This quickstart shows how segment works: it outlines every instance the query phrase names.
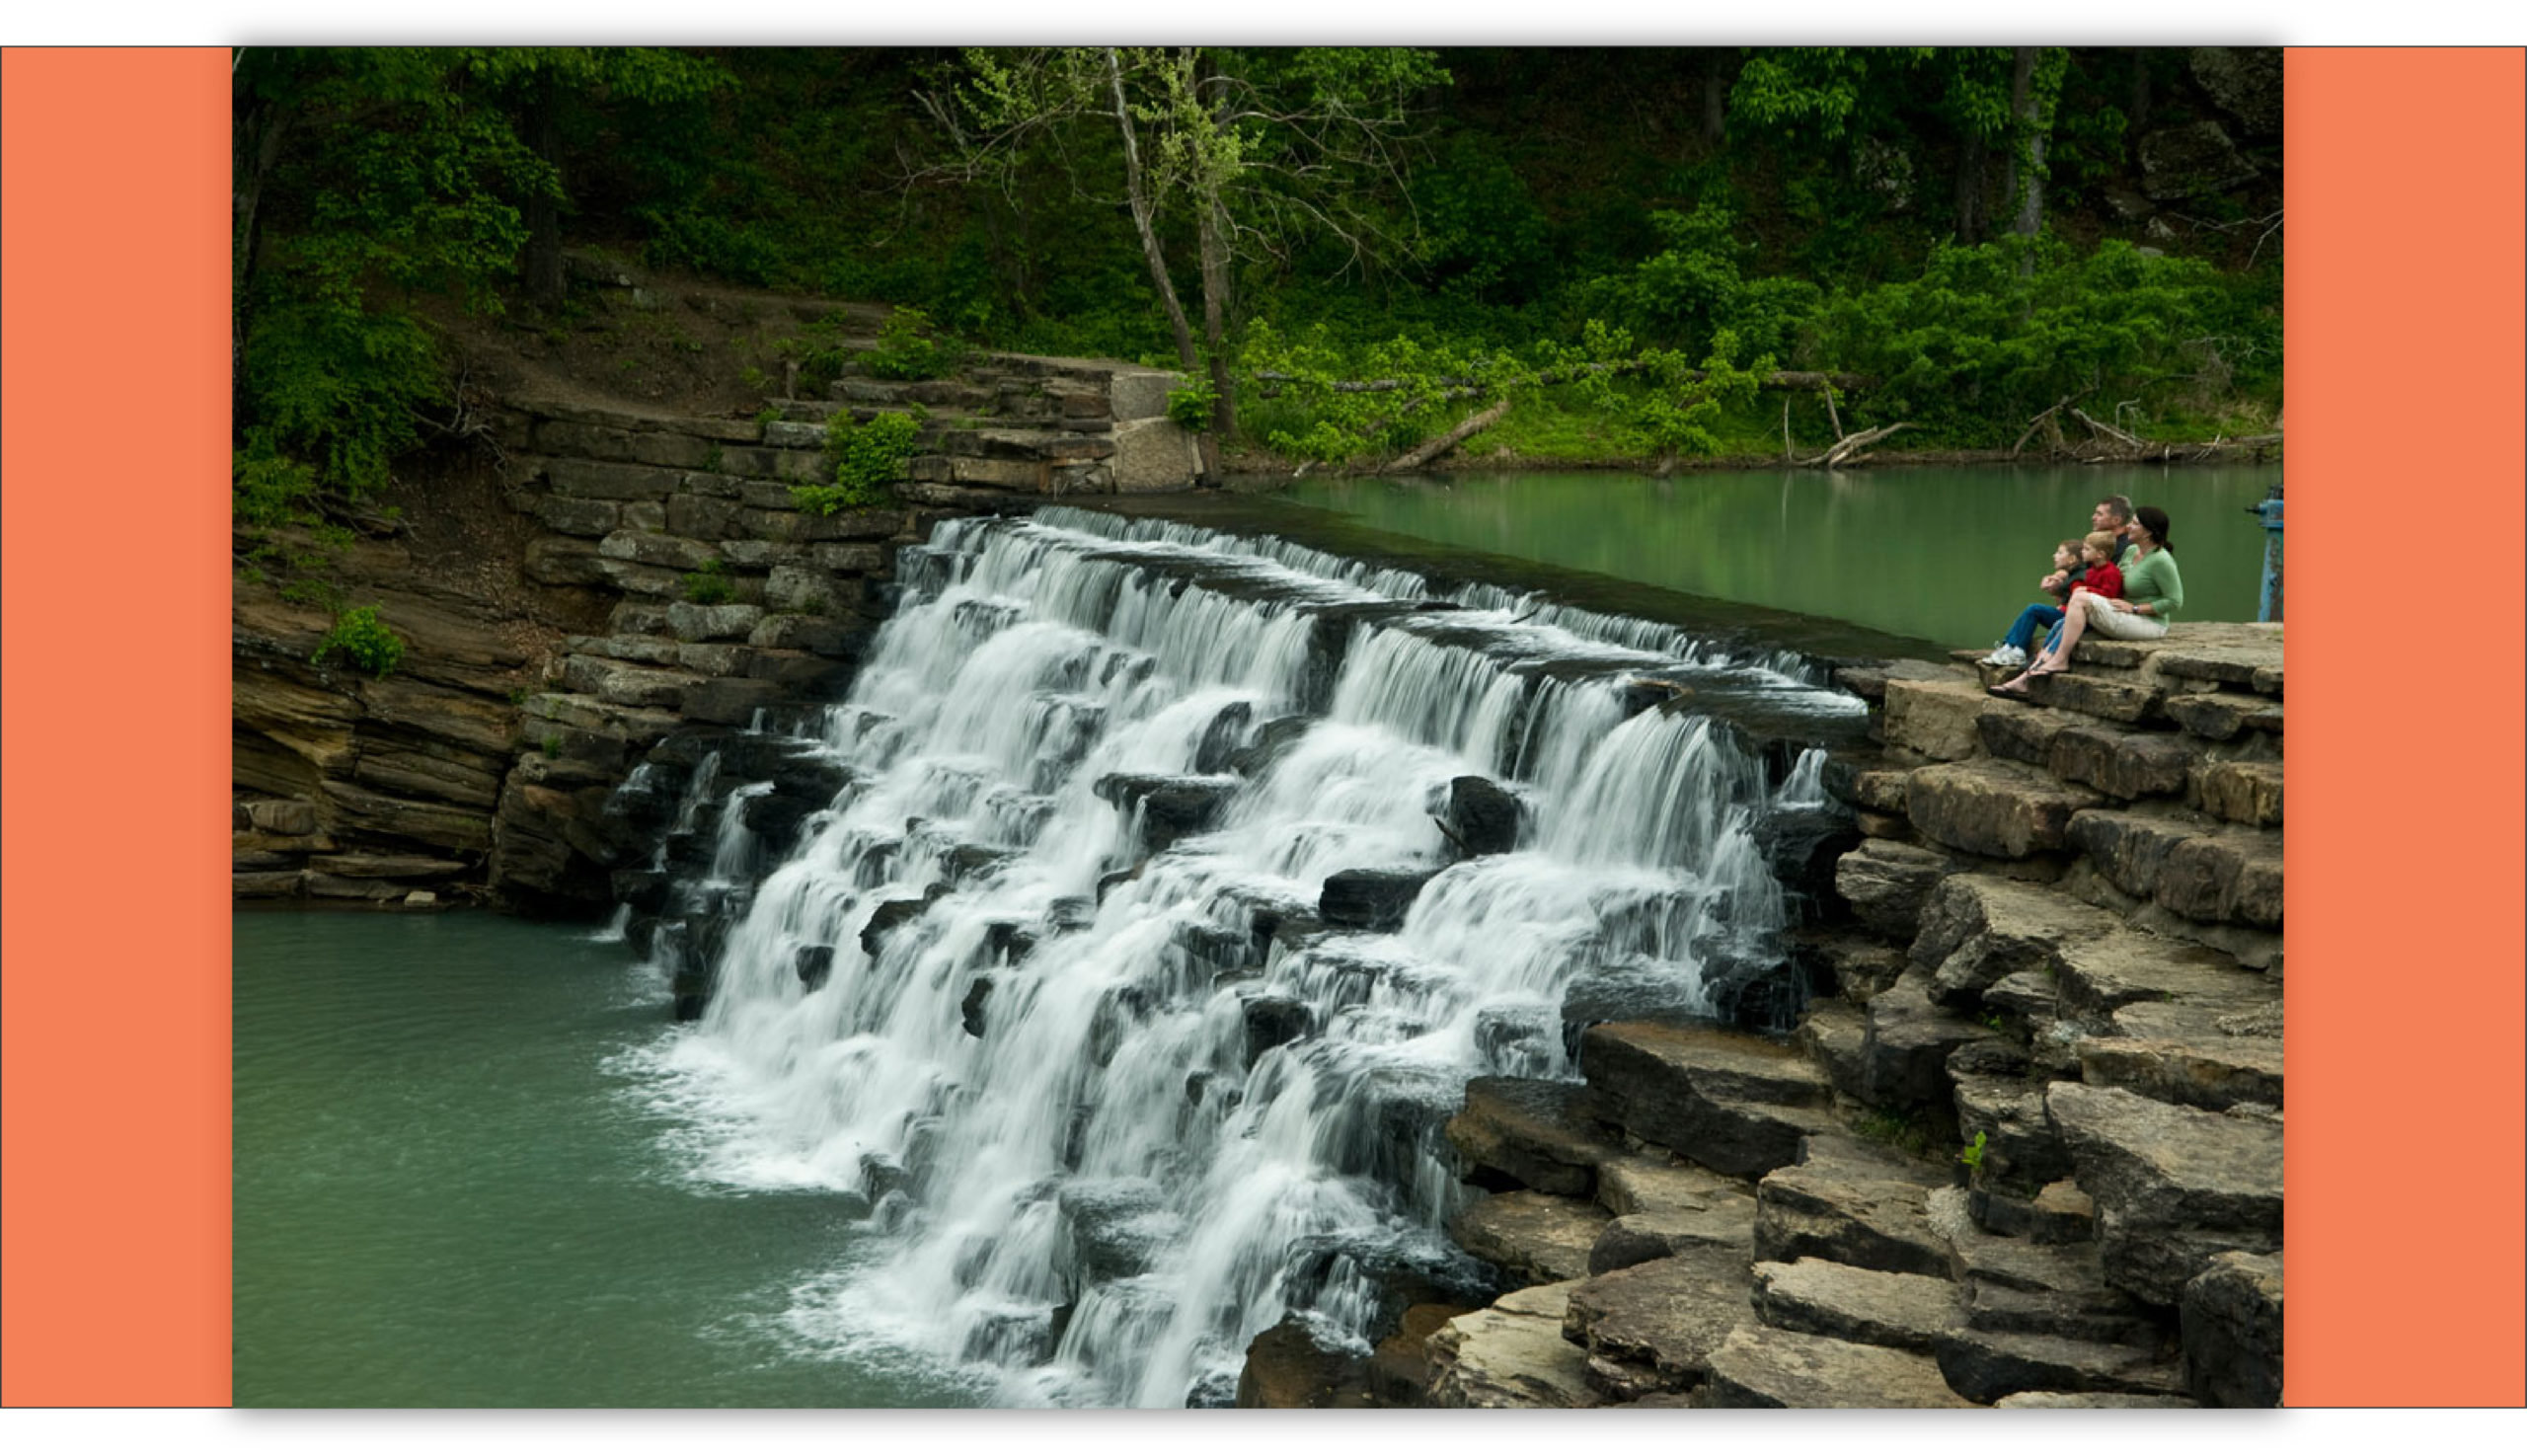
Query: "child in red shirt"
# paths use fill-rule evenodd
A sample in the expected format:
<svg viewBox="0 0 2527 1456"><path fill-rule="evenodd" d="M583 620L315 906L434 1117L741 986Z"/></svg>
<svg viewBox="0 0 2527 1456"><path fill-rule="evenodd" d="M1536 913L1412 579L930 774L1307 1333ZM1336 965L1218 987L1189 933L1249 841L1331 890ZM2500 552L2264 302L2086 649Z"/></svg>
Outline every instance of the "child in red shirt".
<svg viewBox="0 0 2527 1456"><path fill-rule="evenodd" d="M2086 572L2073 589L2110 598L2119 598L2123 593L2122 576L2114 562L2114 555L2120 543L2116 535L2109 532L2094 532L2082 539L2081 556Z"/></svg>

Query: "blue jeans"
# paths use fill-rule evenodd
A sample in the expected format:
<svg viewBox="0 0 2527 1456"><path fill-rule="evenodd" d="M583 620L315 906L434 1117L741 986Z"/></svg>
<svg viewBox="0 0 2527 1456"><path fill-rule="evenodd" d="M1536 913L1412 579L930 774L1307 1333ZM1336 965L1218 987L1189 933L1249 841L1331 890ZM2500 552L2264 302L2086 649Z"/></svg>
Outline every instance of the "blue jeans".
<svg viewBox="0 0 2527 1456"><path fill-rule="evenodd" d="M2004 646L2017 648L2023 651L2032 651L2034 637L2039 629L2057 628L2064 618L2063 609L2052 605L2037 603L2025 608L2002 641Z"/></svg>

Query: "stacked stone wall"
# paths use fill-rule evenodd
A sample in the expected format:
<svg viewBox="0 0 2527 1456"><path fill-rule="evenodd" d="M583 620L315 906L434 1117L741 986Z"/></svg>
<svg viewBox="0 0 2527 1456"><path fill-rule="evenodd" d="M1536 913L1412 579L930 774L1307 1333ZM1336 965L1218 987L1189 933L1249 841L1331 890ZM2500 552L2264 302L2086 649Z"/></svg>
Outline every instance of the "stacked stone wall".
<svg viewBox="0 0 2527 1456"><path fill-rule="evenodd" d="M610 872L637 850L606 806L639 763L678 730L743 728L760 714L805 711L841 695L886 607L896 553L950 514L1030 508L1046 498L1190 488L1199 466L1192 438L1164 415L1177 375L1108 362L979 354L947 379L895 382L846 375L823 401L774 400L754 419L693 418L529 399L505 401L487 413L506 508L527 525L514 575L546 604L537 621L504 614L488 596L427 581L399 544L358 546L342 567L408 644L394 675L372 680L345 663L312 661L332 617L243 578L235 589L233 881L237 896L423 906L478 899L586 907L611 903ZM917 448L887 506L818 513L801 508L793 488L831 483L826 430L843 414L860 422L893 412L915 418Z"/></svg>

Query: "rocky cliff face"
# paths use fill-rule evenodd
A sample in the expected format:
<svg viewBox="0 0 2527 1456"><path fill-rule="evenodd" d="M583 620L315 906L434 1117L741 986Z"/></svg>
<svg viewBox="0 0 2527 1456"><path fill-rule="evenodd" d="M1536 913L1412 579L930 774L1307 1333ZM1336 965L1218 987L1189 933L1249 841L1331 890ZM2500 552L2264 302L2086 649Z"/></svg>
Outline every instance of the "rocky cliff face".
<svg viewBox="0 0 2527 1456"><path fill-rule="evenodd" d="M500 401L484 414L498 496L467 505L421 500L418 513L471 512L467 570L429 570L409 532L345 551L333 565L345 598L375 604L408 645L397 670L382 680L312 660L332 616L241 575L234 594L234 890L240 898L299 898L421 906L472 899L582 911L614 903L608 874L650 843L606 806L645 756L681 728L743 728L758 715L827 704L841 693L882 609L895 552L947 514L1025 508L1047 496L1188 488L1199 464L1189 436L1164 418L1175 375L1113 363L982 354L948 379L895 383L846 375L824 401L774 401L756 419L717 419L523 398ZM894 505L818 515L798 509L791 487L831 481L823 446L828 421L847 412L856 421L904 412L919 421L918 444Z"/></svg>
<svg viewBox="0 0 2527 1456"><path fill-rule="evenodd" d="M1716 1028L1634 1021L1593 1026L1582 1036L1583 1085L1479 1079L1446 1131L1485 1198L1452 1231L1512 1291L1487 1308L1417 1303L1371 1358L1330 1359L1292 1324L1256 1341L1242 1397L1252 1404L1482 1406L2273 1406L2282 1394L2281 628L2189 624L2155 643L2083 642L2074 671L2037 682L2034 702L1997 700L1963 663L1845 669L1845 683L1877 705L1876 749L1837 754L1824 779L1869 836L1839 859L1801 957L1820 986L1791 1043Z"/></svg>

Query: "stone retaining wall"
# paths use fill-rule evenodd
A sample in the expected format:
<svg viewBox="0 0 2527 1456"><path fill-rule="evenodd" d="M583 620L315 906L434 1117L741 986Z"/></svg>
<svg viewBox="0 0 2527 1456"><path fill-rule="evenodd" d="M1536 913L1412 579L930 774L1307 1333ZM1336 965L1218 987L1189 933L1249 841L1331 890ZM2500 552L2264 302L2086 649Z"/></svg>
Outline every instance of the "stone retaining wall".
<svg viewBox="0 0 2527 1456"><path fill-rule="evenodd" d="M645 755L680 728L743 728L759 714L819 706L840 696L886 606L895 554L949 514L1026 507L1047 497L1189 488L1199 465L1191 437L1164 417L1176 374L1108 362L980 354L948 379L900 383L845 376L827 401L773 401L756 420L688 418L536 400L507 401L491 414L507 506L533 523L514 574L546 602L542 624L500 615L486 596L425 581L398 544L361 545L340 566L409 644L402 664L384 681L310 661L331 617L241 579L234 596L234 889L239 898L310 898L417 906L479 898L584 906L611 904L608 871L637 849L606 824L605 804ZM920 441L892 505L818 515L799 509L792 487L831 481L822 448L828 421L845 412L862 421L892 411L916 416ZM726 603L692 600L717 593L703 573L726 580Z"/></svg>

